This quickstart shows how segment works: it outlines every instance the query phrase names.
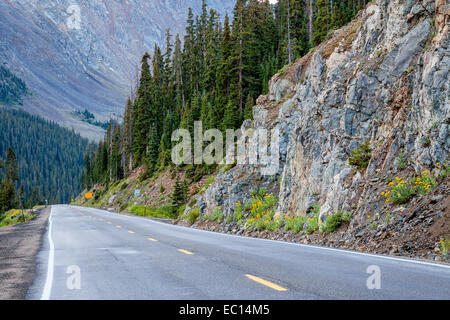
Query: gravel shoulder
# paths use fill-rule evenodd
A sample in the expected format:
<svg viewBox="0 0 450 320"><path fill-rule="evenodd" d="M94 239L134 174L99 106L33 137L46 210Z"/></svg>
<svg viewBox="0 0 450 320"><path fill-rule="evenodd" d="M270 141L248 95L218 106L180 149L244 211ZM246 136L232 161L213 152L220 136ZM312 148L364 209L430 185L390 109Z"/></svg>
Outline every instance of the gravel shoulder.
<svg viewBox="0 0 450 320"><path fill-rule="evenodd" d="M9 227L0 228L0 300L18 300L25 299L29 287L32 283L35 275L35 257L41 247L43 236L46 230L48 219L51 209L49 208L38 210L35 218L25 223Z"/></svg>

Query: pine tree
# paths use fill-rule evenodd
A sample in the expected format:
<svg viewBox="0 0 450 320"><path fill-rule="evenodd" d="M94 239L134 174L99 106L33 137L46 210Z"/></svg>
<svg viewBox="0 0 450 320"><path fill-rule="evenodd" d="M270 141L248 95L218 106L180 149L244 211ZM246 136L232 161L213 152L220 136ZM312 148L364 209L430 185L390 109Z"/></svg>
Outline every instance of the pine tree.
<svg viewBox="0 0 450 320"><path fill-rule="evenodd" d="M83 177L84 185L91 185L97 182L107 183L121 175L114 168L121 168L127 176L133 168L145 165L150 173L163 168L168 164L172 147L171 136L173 131L179 128L188 129L193 136L194 121L201 120L206 128L238 129L244 119L251 119L254 102L260 94L267 94L269 81L274 74L288 63L292 62L308 53L311 47L326 39L330 32L348 22L367 1L363 0L280 0L274 6L267 1L251 0L238 0L234 8L232 24L227 14L223 23L216 11L207 9L206 0L202 0L201 13L195 17L192 8L188 10L184 43L177 34L173 45L170 30L166 30L164 55L159 47L155 46L150 68L150 56L147 52L143 57L137 93L128 99L122 127L110 124L103 140L93 152L91 147L86 156L86 169ZM192 166L189 177L196 181L206 172L205 167ZM116 165L118 151L120 155L120 166Z"/></svg>
<svg viewBox="0 0 450 320"><path fill-rule="evenodd" d="M157 131L155 126L152 126L149 143L148 147L147 158L147 165L149 172L149 174L152 174L157 171L157 166L159 154L159 149L160 139L158 138Z"/></svg>
<svg viewBox="0 0 450 320"><path fill-rule="evenodd" d="M192 138L193 137L194 129L194 114L193 110L188 103L186 106L186 110L184 111L180 125L180 128L188 130L191 134Z"/></svg>
<svg viewBox="0 0 450 320"><path fill-rule="evenodd" d="M15 154L11 147L8 150L5 166L6 172L6 179L10 179L13 183L19 180L17 159Z"/></svg>
<svg viewBox="0 0 450 320"><path fill-rule="evenodd" d="M171 196L171 201L172 213L175 214L178 212L179 208L183 206L186 202L186 194L184 185L185 184L180 181L178 175L177 178L175 182L174 190Z"/></svg>
<svg viewBox="0 0 450 320"><path fill-rule="evenodd" d="M223 117L223 113L229 100L235 101L237 104L235 87L233 85L237 82L234 80L238 77L232 72L236 67L233 60L233 47L234 45L231 36L231 32L228 15L226 15L224 25L223 36L221 46L222 54L217 73L216 88L216 97L215 102L218 114L216 115L217 119L221 119ZM218 126L220 124L215 122L214 125Z"/></svg>
<svg viewBox="0 0 450 320"><path fill-rule="evenodd" d="M306 54L310 50L310 45L308 37L308 18L306 8L307 10L307 4L305 0L290 0L290 18L292 34L292 39L293 55L296 60Z"/></svg>
<svg viewBox="0 0 450 320"><path fill-rule="evenodd" d="M133 167L132 154L133 132L133 105L130 96L127 101L126 107L124 115L122 138L121 146L122 158L122 166L125 172L131 171Z"/></svg>
<svg viewBox="0 0 450 320"><path fill-rule="evenodd" d="M154 120L152 116L154 106L152 104L153 99L152 92L152 78L148 61L151 56L147 53L143 56L142 61L140 83L137 94L137 100L133 112L133 159L136 165L142 164L143 157L145 154L146 148L148 141L150 127Z"/></svg>
<svg viewBox="0 0 450 320"><path fill-rule="evenodd" d="M331 19L330 18L330 7L327 0L317 0L316 7L317 5L317 12L316 17L314 23L314 27L313 42L315 46L326 40L330 26Z"/></svg>
<svg viewBox="0 0 450 320"><path fill-rule="evenodd" d="M244 120L250 119L251 121L253 118L253 111L254 101L250 94L247 98L247 101L245 106L244 115Z"/></svg>
<svg viewBox="0 0 450 320"><path fill-rule="evenodd" d="M121 150L120 144L121 140L121 130L120 125L116 124L115 123L114 127L112 139L112 144L110 160L110 180L115 181L119 180L123 178L123 170L122 166L120 150Z"/></svg>
<svg viewBox="0 0 450 320"><path fill-rule="evenodd" d="M235 129L238 127L240 118L240 114L237 105L230 100L227 105L225 111L223 122L223 129L224 131L230 129Z"/></svg>
<svg viewBox="0 0 450 320"><path fill-rule="evenodd" d="M0 212L5 212L15 207L17 203L16 202L16 190L13 181L8 178L5 178L2 183L0 187Z"/></svg>

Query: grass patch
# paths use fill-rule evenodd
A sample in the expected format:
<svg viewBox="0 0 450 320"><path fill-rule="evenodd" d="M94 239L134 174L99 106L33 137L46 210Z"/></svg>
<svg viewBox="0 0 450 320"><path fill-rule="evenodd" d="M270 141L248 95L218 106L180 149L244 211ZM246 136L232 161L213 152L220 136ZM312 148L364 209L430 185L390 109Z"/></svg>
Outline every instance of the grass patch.
<svg viewBox="0 0 450 320"><path fill-rule="evenodd" d="M187 220L193 225L200 216L200 209L198 208L193 208L187 215Z"/></svg>
<svg viewBox="0 0 450 320"><path fill-rule="evenodd" d="M163 218L172 219L176 218L172 212L172 211L170 206L165 206L157 208L153 207L149 207L142 205L135 205L130 209L130 213L137 215L137 216L148 217Z"/></svg>
<svg viewBox="0 0 450 320"><path fill-rule="evenodd" d="M201 189L200 193L201 193L207 190L211 184L215 181L216 177L217 176L211 176L209 177L208 177L204 185Z"/></svg>
<svg viewBox="0 0 450 320"><path fill-rule="evenodd" d="M213 212L212 212L210 216L208 216L208 220L212 221L221 222L223 221L224 217L225 216L220 207L216 207L218 208L215 208Z"/></svg>

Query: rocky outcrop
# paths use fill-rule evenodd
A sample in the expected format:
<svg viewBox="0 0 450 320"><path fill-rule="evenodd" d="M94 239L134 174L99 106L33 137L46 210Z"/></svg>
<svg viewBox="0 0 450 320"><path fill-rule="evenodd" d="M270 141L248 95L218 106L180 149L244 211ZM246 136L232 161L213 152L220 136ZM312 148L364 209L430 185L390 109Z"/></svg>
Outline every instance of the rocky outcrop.
<svg viewBox="0 0 450 320"><path fill-rule="evenodd" d="M219 206L229 215L235 210L235 203L249 198L249 191L264 186L280 198L277 209L278 214L308 214L315 203L321 205L321 215L344 211L353 211L352 230L365 223L367 214L384 214L385 203L380 194L386 184L385 180L399 174L398 161L401 153L410 165L402 172L405 176L419 174L423 169L436 170L435 164L447 160L450 149L449 127L450 123L449 72L450 61L448 43L449 6L445 1L391 0L377 0L370 3L352 23L335 32L331 38L271 80L268 95L259 98L255 107L253 126L269 129L277 127L281 132L280 151L281 168L277 176L260 176L258 167L238 165L229 171L220 173L215 181L197 202L203 214L207 214ZM354 149L369 140L373 150L368 169L360 171L349 165L348 160Z"/></svg>

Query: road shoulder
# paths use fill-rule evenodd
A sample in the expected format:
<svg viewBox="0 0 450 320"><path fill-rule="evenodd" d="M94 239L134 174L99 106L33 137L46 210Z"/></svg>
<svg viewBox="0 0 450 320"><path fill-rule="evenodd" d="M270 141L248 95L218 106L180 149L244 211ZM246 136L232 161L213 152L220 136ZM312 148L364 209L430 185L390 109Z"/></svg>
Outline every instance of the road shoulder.
<svg viewBox="0 0 450 320"><path fill-rule="evenodd" d="M51 209L47 208L38 211L35 218L25 223L9 227L0 228L0 300L18 300L26 298L27 291L34 279L36 270L35 258L41 247Z"/></svg>

